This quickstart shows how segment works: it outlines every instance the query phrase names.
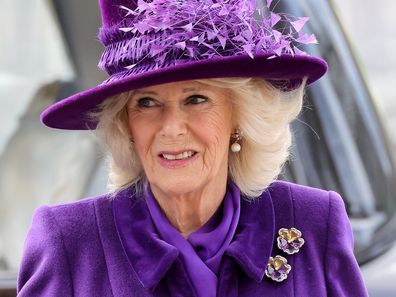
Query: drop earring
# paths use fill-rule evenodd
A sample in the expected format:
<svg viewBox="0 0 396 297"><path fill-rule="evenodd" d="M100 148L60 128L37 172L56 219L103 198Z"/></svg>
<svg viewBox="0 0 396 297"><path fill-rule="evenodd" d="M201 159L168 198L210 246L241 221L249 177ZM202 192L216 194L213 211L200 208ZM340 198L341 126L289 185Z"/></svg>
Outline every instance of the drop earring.
<svg viewBox="0 0 396 297"><path fill-rule="evenodd" d="M231 146L231 151L235 153L237 153L241 151L241 146L239 142L242 138L241 131L238 129L237 128L233 134L232 135L233 140L234 138L234 142Z"/></svg>

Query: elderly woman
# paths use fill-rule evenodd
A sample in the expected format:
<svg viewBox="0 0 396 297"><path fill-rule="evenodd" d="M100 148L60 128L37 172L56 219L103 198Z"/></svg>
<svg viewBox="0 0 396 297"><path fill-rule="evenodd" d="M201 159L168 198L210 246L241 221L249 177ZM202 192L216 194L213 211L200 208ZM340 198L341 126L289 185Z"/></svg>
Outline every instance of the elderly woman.
<svg viewBox="0 0 396 297"><path fill-rule="evenodd" d="M35 214L26 242L18 283L19 296L283 296L335 296L367 296L353 252L353 244L351 230L342 200L337 193L275 180L288 156L291 143L290 123L301 110L304 87L322 76L327 68L325 61L301 52L297 46L315 42L315 37L300 32L307 18L294 19L270 11L271 0L263 7L256 7L256 1L214 1L210 0L164 1L100 0L103 22L100 38L106 48L100 64L111 76L102 85L58 102L43 112L42 121L49 127L64 129L95 129L111 155L110 194L61 205L41 207Z"/></svg>

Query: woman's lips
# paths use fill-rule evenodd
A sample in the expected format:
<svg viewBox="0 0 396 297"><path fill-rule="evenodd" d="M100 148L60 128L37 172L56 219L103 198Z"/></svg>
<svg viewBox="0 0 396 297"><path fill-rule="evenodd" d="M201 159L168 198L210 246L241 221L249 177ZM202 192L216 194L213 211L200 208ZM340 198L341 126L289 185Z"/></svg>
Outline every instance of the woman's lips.
<svg viewBox="0 0 396 297"><path fill-rule="evenodd" d="M169 169L173 169L180 168L184 167L188 165L192 162L197 159L198 155L197 151L191 150L185 150L181 151L165 151L161 152L158 156L159 162L162 167Z"/></svg>

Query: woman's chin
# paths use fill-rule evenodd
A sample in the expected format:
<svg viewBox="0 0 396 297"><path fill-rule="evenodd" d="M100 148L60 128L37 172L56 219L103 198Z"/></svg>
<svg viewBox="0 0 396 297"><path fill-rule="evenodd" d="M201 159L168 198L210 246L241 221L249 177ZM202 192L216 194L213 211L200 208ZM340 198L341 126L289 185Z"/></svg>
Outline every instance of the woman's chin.
<svg viewBox="0 0 396 297"><path fill-rule="evenodd" d="M191 176L173 176L169 175L158 179L158 182L154 182L153 185L161 190L161 192L174 195L181 195L197 191L205 185L205 182L197 177L199 175Z"/></svg>

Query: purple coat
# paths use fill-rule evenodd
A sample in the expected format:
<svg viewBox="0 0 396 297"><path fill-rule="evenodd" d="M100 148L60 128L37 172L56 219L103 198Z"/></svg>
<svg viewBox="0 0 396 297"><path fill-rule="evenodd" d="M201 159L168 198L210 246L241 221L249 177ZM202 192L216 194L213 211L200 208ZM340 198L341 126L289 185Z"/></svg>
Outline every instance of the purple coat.
<svg viewBox="0 0 396 297"><path fill-rule="evenodd" d="M351 296L355 297L368 296L357 264L353 254L353 242L351 229L342 199L335 193L276 180L254 203L242 200L240 219L234 238L224 254L219 276L218 296L314 297L332 296L336 297ZM131 188L120 193L115 199L123 199L131 210L130 239L134 247L124 248L116 228L113 212L112 201L105 196L90 198L67 204L40 208L36 211L26 242L18 282L18 296L34 297L57 296L96 296L100 297L115 296L169 296L167 284L171 283L177 292L172 292L172 296L195 296L175 248L160 239L157 234L144 200L133 197ZM286 255L278 249L275 243L278 230L283 227L288 228L295 227L302 232L305 244L297 254ZM293 267L287 279L280 283L276 283L265 276L266 263L271 255L283 255Z"/></svg>

